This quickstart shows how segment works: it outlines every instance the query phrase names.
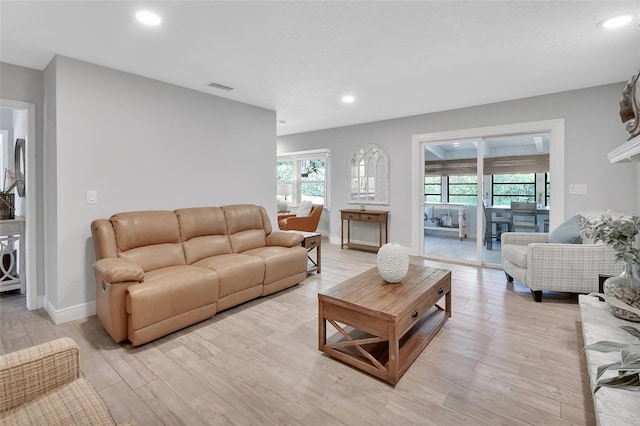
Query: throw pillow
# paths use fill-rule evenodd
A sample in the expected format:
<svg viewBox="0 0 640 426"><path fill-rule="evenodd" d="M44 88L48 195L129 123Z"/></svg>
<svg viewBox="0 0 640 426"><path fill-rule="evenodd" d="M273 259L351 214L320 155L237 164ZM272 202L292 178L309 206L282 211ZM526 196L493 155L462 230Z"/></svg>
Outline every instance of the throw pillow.
<svg viewBox="0 0 640 426"><path fill-rule="evenodd" d="M550 243L575 244L582 244L582 238L580 230L581 220L581 215L575 215L564 222L552 231L549 236L548 241Z"/></svg>
<svg viewBox="0 0 640 426"><path fill-rule="evenodd" d="M310 201L303 201L298 209L296 216L299 217L305 216L309 216L311 212L312 206L312 202Z"/></svg>

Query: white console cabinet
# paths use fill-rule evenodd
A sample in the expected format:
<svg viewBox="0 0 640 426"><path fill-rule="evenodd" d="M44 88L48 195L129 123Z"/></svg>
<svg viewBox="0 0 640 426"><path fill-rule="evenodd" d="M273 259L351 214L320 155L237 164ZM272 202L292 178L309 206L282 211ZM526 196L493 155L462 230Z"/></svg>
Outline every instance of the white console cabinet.
<svg viewBox="0 0 640 426"><path fill-rule="evenodd" d="M457 233L461 241L467 237L467 204L457 203L443 203L426 202L424 207L425 215L424 227L426 233L427 230L437 231L441 231Z"/></svg>
<svg viewBox="0 0 640 426"><path fill-rule="evenodd" d="M25 224L24 218L14 218L16 219L0 220L0 292L9 290L20 289L21 293L25 293Z"/></svg>

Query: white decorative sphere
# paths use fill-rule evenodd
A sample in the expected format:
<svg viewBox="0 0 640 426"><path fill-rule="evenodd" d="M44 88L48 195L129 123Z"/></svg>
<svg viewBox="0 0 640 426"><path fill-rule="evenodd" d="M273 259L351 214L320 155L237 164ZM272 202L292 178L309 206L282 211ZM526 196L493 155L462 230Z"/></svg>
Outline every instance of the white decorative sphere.
<svg viewBox="0 0 640 426"><path fill-rule="evenodd" d="M397 283L407 276L409 265L409 256L406 248L396 243L387 243L380 248L377 254L377 265L379 273L384 280L390 283Z"/></svg>
<svg viewBox="0 0 640 426"><path fill-rule="evenodd" d="M278 201L277 205L278 211L278 212L282 213L288 210L288 205L287 201Z"/></svg>

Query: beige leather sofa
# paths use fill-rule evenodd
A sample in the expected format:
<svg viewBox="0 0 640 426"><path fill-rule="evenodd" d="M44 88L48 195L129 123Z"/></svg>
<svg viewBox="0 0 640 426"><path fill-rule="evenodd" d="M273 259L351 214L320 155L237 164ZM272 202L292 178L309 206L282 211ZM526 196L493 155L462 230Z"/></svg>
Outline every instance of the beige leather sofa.
<svg viewBox="0 0 640 426"><path fill-rule="evenodd" d="M269 218L264 208L256 205L232 205L219 207L186 208L173 211L145 211L118 213L107 219L94 220L91 226L97 260L94 265L96 280L96 312L106 330L117 343L128 339L135 347L213 316L218 312L261 296L268 295L302 282L307 276L307 250L301 246L302 236L295 233L273 232Z"/></svg>

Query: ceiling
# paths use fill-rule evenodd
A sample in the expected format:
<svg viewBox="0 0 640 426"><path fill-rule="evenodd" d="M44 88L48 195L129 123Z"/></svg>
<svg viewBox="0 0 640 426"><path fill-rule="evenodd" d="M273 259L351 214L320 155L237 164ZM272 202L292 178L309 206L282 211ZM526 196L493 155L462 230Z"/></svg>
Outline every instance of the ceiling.
<svg viewBox="0 0 640 426"><path fill-rule="evenodd" d="M348 2L196 1L124 2L104 1L37 2L1 0L0 5L0 61L42 70L56 53L276 111L278 120L287 121L276 129L282 135L426 113L625 81L640 69L640 1L424 1ZM633 24L613 33L596 27L601 20L622 12L636 13ZM159 27L143 27L133 17L141 6L159 14L164 21ZM206 86L212 82L235 88L228 92ZM353 104L343 104L340 99L346 93L357 97Z"/></svg>

